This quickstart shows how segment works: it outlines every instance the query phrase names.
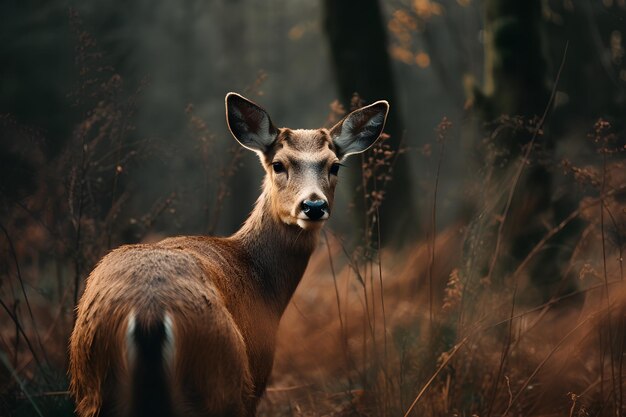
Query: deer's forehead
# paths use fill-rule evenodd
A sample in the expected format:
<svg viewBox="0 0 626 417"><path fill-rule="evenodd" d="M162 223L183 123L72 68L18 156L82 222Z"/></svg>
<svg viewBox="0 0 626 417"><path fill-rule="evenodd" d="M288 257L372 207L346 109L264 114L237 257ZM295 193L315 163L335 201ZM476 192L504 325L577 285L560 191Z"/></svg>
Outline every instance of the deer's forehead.
<svg viewBox="0 0 626 417"><path fill-rule="evenodd" d="M308 130L302 129L295 130L284 128L280 130L276 143L275 151L293 154L299 153L303 155L310 154L328 155L330 150L333 154L335 150L333 143L327 130L325 129Z"/></svg>

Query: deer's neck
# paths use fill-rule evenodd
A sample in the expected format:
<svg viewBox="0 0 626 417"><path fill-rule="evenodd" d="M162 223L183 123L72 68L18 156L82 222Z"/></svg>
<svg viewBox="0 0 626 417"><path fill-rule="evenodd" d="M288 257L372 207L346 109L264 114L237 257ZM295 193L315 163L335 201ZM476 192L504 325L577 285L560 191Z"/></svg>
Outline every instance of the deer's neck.
<svg viewBox="0 0 626 417"><path fill-rule="evenodd" d="M311 255L317 243L319 231L306 231L297 226L287 225L274 215L271 206L269 184L266 183L263 192L257 201L252 212L239 231L234 234L232 238L239 242L249 255L254 268L258 273L265 295L272 298L280 315L284 311L303 275Z"/></svg>

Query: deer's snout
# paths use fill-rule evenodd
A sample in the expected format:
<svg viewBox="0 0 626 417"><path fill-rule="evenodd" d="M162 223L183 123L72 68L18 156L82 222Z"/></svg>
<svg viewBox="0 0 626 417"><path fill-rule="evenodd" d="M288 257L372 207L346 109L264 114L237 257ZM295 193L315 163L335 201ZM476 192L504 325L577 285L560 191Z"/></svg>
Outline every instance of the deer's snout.
<svg viewBox="0 0 626 417"><path fill-rule="evenodd" d="M322 199L310 200L306 199L301 204L301 208L304 214L311 220L318 220L325 216L323 215L328 215L328 211L329 209L327 201Z"/></svg>

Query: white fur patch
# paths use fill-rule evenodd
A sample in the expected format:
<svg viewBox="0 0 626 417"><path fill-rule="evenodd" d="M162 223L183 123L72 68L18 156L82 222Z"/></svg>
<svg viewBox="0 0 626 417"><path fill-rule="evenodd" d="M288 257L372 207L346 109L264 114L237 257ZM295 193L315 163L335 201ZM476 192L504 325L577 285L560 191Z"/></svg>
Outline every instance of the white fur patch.
<svg viewBox="0 0 626 417"><path fill-rule="evenodd" d="M348 117L343 123L342 128L342 132L335 140L335 142L344 153L346 156L350 154L362 152L371 146L377 138L378 136L374 137L373 132L377 131L384 122L386 116L382 113L378 113L373 116L362 126L355 132L354 124L351 117Z"/></svg>
<svg viewBox="0 0 626 417"><path fill-rule="evenodd" d="M296 222L299 227L305 230L316 230L322 227L329 215L325 214L324 217L319 220L315 221L307 220L298 218Z"/></svg>
<svg viewBox="0 0 626 417"><path fill-rule="evenodd" d="M173 369L175 352L175 343L174 332L173 328L174 324L171 317L169 313L165 313L163 320L165 331L165 339L163 343L162 352L164 361L169 369Z"/></svg>
<svg viewBox="0 0 626 417"><path fill-rule="evenodd" d="M134 337L136 325L136 320L134 311L131 310L127 320L127 327L125 337L127 357L129 369L132 369L133 365L135 361L137 352L136 349Z"/></svg>
<svg viewBox="0 0 626 417"><path fill-rule="evenodd" d="M162 353L164 361L170 369L172 369L175 351L173 324L171 317L167 312L164 316L163 321L165 332L165 338L162 347ZM137 352L135 336L135 332L137 324L135 312L131 311L127 320L127 326L125 334L125 338L128 364L129 369L132 369L136 360Z"/></svg>
<svg viewBox="0 0 626 417"><path fill-rule="evenodd" d="M378 129L383 123L385 118L383 113L378 113L370 119L363 127L362 131L357 135L357 139L361 139L365 136L371 135L371 132L368 132L368 130L373 129Z"/></svg>

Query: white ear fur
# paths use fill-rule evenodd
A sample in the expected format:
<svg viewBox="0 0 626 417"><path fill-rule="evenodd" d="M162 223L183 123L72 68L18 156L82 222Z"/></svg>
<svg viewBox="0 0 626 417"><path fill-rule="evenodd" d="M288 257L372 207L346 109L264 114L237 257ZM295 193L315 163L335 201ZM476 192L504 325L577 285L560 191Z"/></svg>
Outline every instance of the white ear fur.
<svg viewBox="0 0 626 417"><path fill-rule="evenodd" d="M379 137L383 131L389 109L389 105L387 101L381 100L370 105L356 110L352 112L334 126L330 131L330 135L337 150L337 155L341 160L350 155L363 152L371 147Z"/></svg>
<svg viewBox="0 0 626 417"><path fill-rule="evenodd" d="M244 147L253 151L263 153L268 150L276 138L278 131L274 126L267 112L255 103L236 93L231 92L226 95L225 101L227 124L232 134L239 143Z"/></svg>

